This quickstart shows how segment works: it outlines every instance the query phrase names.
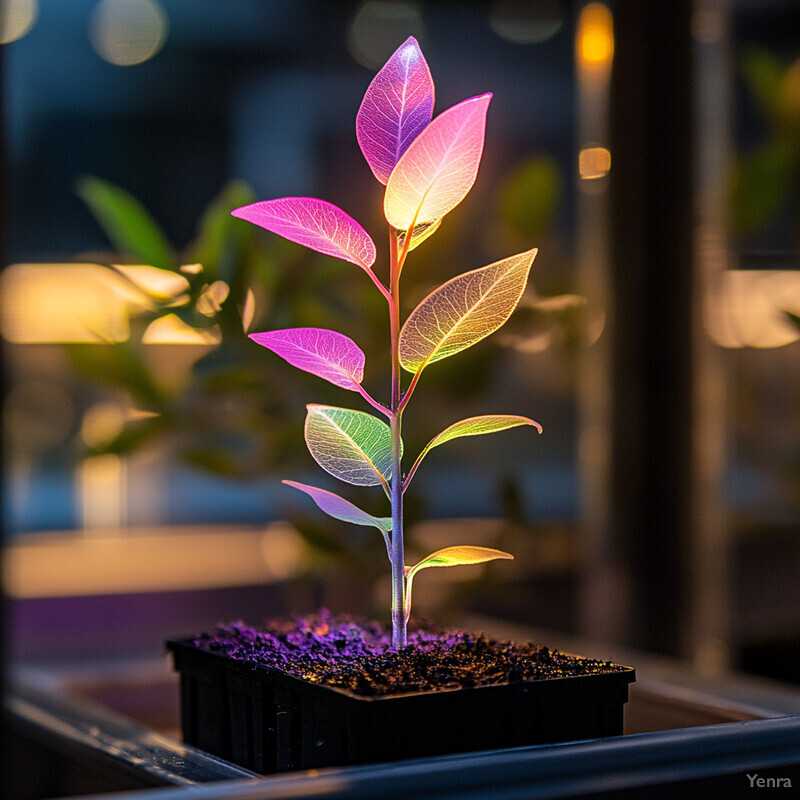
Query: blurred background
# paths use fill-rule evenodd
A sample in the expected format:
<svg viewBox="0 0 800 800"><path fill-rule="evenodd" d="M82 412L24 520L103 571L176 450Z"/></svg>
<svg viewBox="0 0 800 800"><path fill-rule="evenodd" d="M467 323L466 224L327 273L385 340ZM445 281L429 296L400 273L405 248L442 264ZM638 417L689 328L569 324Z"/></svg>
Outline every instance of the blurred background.
<svg viewBox="0 0 800 800"><path fill-rule="evenodd" d="M389 587L384 545L372 530L339 525L279 482L283 477L324 486L383 516L380 493L337 486L317 469L302 442L305 403L350 404L340 390L293 368L247 340L244 332L310 325L340 330L367 352L366 387L381 399L388 375L385 311L375 288L351 265L309 252L229 216L230 209L258 199L310 194L338 204L365 226L380 247L376 273L386 271L380 189L355 143L354 118L371 77L409 34L419 40L437 87L435 114L466 97L493 91L483 162L473 191L412 256L404 274L405 312L445 279L534 246L540 248L528 289L513 319L488 341L427 371L406 416L405 447L412 454L452 421L480 413L524 413L544 425L542 437L526 431L460 440L429 455L407 497L407 548L416 555L459 542L499 547L515 554L515 562L424 575L415 593L415 613L450 623L475 613L678 656L709 675L734 668L797 682L800 668L800 10L795 0L702 0L664 4L496 0L492 2L255 0L4 0L0 17L3 123L1 330L4 342L4 570L10 659L16 663L72 662L97 666L99 657L160 658L163 639L237 617L250 621L319 607L388 619Z"/></svg>

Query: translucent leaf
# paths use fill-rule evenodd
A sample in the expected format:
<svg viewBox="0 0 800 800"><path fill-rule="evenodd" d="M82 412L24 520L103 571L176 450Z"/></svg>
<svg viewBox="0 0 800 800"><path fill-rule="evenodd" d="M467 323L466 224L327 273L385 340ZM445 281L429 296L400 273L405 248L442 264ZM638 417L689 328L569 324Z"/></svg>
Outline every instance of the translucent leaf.
<svg viewBox="0 0 800 800"><path fill-rule="evenodd" d="M472 565L500 559L514 559L511 554L496 549L476 546L461 545L444 548L436 551L420 561L415 566L405 568L407 578L412 578L415 573L422 569L430 567L449 567L459 565Z"/></svg>
<svg viewBox="0 0 800 800"><path fill-rule="evenodd" d="M133 195L109 182L93 177L83 177L77 183L77 193L87 206L114 248L121 253L131 257L133 261L165 269L173 269L174 263L170 246L162 230L147 211Z"/></svg>
<svg viewBox="0 0 800 800"><path fill-rule="evenodd" d="M413 250L433 234L438 229L441 224L442 220L440 219L433 222L416 225L413 230L409 246L409 250ZM406 232L404 231L399 233L398 240L398 246L402 249L405 242Z"/></svg>
<svg viewBox="0 0 800 800"><path fill-rule="evenodd" d="M376 258L375 245L363 227L345 212L329 202L314 198L300 197L290 197L258 202L238 208L231 212L234 216L248 221L292 241L317 251L358 265L366 270L370 269Z"/></svg>
<svg viewBox="0 0 800 800"><path fill-rule="evenodd" d="M456 277L434 291L418 305L406 321L400 334L399 353L402 367L413 374L428 364L457 353L481 340L502 326L514 310L524 290L531 265L538 250L533 249Z"/></svg>
<svg viewBox="0 0 800 800"><path fill-rule="evenodd" d="M468 436L482 435L500 431L523 425L530 425L536 427L541 434L542 429L540 424L529 418L517 415L483 415L465 419L455 423L447 428L432 439L421 452L405 480L404 485L408 484L422 460L431 449L453 439Z"/></svg>
<svg viewBox="0 0 800 800"><path fill-rule="evenodd" d="M389 426L372 415L358 411L312 404L307 406L308 411L305 428L306 443L312 456L323 469L343 481L357 485L387 485L392 475L391 434Z"/></svg>
<svg viewBox="0 0 800 800"><path fill-rule="evenodd" d="M332 330L313 328L297 328L249 334L249 338L272 351L297 368L314 374L338 386L353 391L357 391L356 384L360 384L363 378L365 355L352 339Z"/></svg>
<svg viewBox="0 0 800 800"><path fill-rule="evenodd" d="M375 517L364 511L345 499L329 491L289 480L283 480L282 482L309 495L323 512L336 519L359 525L372 526L384 533L389 533L392 528L391 518L381 518Z"/></svg>
<svg viewBox="0 0 800 800"><path fill-rule="evenodd" d="M440 219L462 201L475 181L483 150L486 116L492 94L485 94L462 102L439 115L421 132L404 153L389 177L384 200L384 211L387 221L397 230L407 230L413 226Z"/></svg>
<svg viewBox="0 0 800 800"><path fill-rule="evenodd" d="M374 175L381 183L386 184L392 170L409 145L430 122L434 104L434 86L428 66L414 37L409 37L395 52L375 76L367 90L356 117L356 131L359 145Z"/></svg>

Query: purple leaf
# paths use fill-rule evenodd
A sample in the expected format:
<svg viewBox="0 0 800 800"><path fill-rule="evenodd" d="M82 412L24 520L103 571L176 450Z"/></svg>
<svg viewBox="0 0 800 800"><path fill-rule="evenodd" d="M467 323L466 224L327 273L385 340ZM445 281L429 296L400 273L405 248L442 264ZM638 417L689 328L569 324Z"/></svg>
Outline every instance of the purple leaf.
<svg viewBox="0 0 800 800"><path fill-rule="evenodd" d="M320 509L333 518L359 525L373 526L385 534L391 532L392 522L391 517L375 517L359 508L347 500L329 491L290 480L283 480L282 483L304 492L311 497Z"/></svg>
<svg viewBox="0 0 800 800"><path fill-rule="evenodd" d="M370 269L376 258L375 245L363 227L340 208L324 200L304 197L289 197L258 202L232 210L232 215L250 222L290 240L322 253L354 263L366 270Z"/></svg>
<svg viewBox="0 0 800 800"><path fill-rule="evenodd" d="M297 328L250 334L249 338L272 351L297 368L314 374L338 386L353 391L358 391L357 386L362 381L365 355L352 339L332 330L314 328Z"/></svg>
<svg viewBox="0 0 800 800"><path fill-rule="evenodd" d="M376 178L385 185L393 168L410 144L430 122L434 104L434 86L428 66L416 40L410 36L395 52L373 79L367 90L356 118L356 130L358 142L365 157Z"/></svg>

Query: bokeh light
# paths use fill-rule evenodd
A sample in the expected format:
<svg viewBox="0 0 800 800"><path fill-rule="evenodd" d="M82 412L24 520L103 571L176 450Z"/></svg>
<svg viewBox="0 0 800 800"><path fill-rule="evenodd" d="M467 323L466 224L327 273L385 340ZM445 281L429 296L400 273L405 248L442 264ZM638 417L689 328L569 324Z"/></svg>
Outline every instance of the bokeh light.
<svg viewBox="0 0 800 800"><path fill-rule="evenodd" d="M162 47L166 39L168 26L166 15L160 5L152 0L102 0L95 8L92 15L89 34L93 47L102 58L110 63L121 66L129 66L142 63L153 57Z"/></svg>
<svg viewBox="0 0 800 800"><path fill-rule="evenodd" d="M608 7L600 3L589 3L580 13L577 39L579 60L583 68L606 70L610 65L614 50L613 21L612 15Z"/></svg>
<svg viewBox="0 0 800 800"><path fill-rule="evenodd" d="M556 34L564 24L564 15L562 4L556 0L541 0L535 3L530 0L495 0L489 13L489 24L493 31L499 36L515 44L534 44L544 42Z"/></svg>
<svg viewBox="0 0 800 800"><path fill-rule="evenodd" d="M0 44L5 44L20 39L28 33L35 23L38 16L38 0L3 0L0 4Z"/></svg>
<svg viewBox="0 0 800 800"><path fill-rule="evenodd" d="M418 2L380 2L370 0L362 5L354 16L348 35L348 48L352 56L359 64L371 70L378 70L399 45L411 35L421 41L424 35L424 26Z"/></svg>

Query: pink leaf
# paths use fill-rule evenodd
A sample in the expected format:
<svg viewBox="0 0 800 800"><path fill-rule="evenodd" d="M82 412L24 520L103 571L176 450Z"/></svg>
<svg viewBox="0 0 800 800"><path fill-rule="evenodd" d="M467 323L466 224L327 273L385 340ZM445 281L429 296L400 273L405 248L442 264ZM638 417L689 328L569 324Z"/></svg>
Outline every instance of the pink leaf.
<svg viewBox="0 0 800 800"><path fill-rule="evenodd" d="M411 143L430 122L434 104L434 86L428 66L414 37L409 37L395 52L373 79L367 90L356 118L356 130L358 142L365 157L376 178L385 185L395 165Z"/></svg>
<svg viewBox="0 0 800 800"><path fill-rule="evenodd" d="M302 197L289 197L254 203L231 211L233 216L246 220L290 240L322 253L351 262L369 270L376 258L375 246L370 237L360 224L338 207L321 199Z"/></svg>
<svg viewBox="0 0 800 800"><path fill-rule="evenodd" d="M259 344L268 348L297 368L314 374L342 388L357 391L357 385L362 382L365 356L355 342L348 337L335 331L316 328L297 328L250 334L249 338Z"/></svg>
<svg viewBox="0 0 800 800"><path fill-rule="evenodd" d="M387 220L394 228L401 230L440 219L462 201L474 183L483 151L486 118L491 93L466 100L445 111L433 120L417 137L408 148L389 177L384 200L384 212Z"/></svg>

